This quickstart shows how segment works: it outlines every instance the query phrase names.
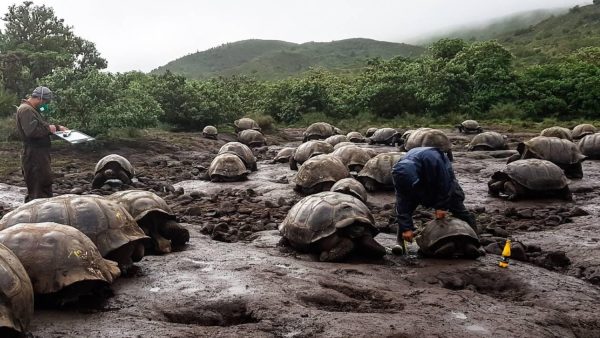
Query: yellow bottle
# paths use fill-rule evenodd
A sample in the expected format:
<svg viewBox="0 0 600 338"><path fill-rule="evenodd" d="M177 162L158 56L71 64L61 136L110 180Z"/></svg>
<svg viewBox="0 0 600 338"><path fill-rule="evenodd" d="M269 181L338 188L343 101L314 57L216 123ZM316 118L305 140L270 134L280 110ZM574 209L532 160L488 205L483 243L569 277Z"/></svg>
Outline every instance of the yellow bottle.
<svg viewBox="0 0 600 338"><path fill-rule="evenodd" d="M502 252L502 257L500 262L499 263L499 267L503 268L507 268L509 265L509 258L511 254L511 240L507 238L504 248Z"/></svg>

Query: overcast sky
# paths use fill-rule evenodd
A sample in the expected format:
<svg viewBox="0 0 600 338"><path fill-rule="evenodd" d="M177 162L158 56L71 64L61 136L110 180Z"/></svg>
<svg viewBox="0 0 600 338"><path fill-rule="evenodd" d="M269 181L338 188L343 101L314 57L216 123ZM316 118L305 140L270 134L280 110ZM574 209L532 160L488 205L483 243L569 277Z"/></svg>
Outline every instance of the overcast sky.
<svg viewBox="0 0 600 338"><path fill-rule="evenodd" d="M481 22L519 12L543 8L569 7L578 4L590 4L592 0L390 0L192 0L39 0L33 2L53 7L58 17L63 18L67 24L73 26L76 34L95 43L102 56L108 60L108 70L121 72L132 70L149 71L174 59L196 51L200 51L226 43L250 38L283 40L300 43L310 41L327 41L358 37L397 42L409 42L422 35L462 25ZM8 6L21 1L0 0L0 10L2 14L6 13Z"/></svg>

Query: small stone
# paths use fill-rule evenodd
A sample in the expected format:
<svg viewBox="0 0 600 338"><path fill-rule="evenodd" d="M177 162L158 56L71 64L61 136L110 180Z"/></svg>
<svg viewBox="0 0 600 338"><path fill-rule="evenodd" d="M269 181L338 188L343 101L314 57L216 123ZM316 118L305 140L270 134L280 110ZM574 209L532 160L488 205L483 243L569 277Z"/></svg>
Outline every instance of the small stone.
<svg viewBox="0 0 600 338"><path fill-rule="evenodd" d="M556 215L551 215L544 220L544 224L545 226L554 227L559 225L562 223L562 219L560 216Z"/></svg>
<svg viewBox="0 0 600 338"><path fill-rule="evenodd" d="M526 246L526 251L529 252L541 252L542 250L540 246L535 244L530 244Z"/></svg>
<svg viewBox="0 0 600 338"><path fill-rule="evenodd" d="M203 197L204 196L205 196L202 192L198 191L194 191L192 192L188 195L194 199L199 199Z"/></svg>
<svg viewBox="0 0 600 338"><path fill-rule="evenodd" d="M78 187L76 188L74 188L69 191L70 194L74 194L81 195L83 193L83 189Z"/></svg>
<svg viewBox="0 0 600 338"><path fill-rule="evenodd" d="M192 216L201 216L203 213L202 208L198 206L194 206L189 208L185 211L185 214Z"/></svg>
<svg viewBox="0 0 600 338"><path fill-rule="evenodd" d="M273 202L266 200L264 201L265 207L270 208L277 208L278 206L277 204L276 206Z"/></svg>
<svg viewBox="0 0 600 338"><path fill-rule="evenodd" d="M495 227L497 228L494 228L494 233L495 235L501 237L506 238L510 235L509 234L505 229L499 227Z"/></svg>
<svg viewBox="0 0 600 338"><path fill-rule="evenodd" d="M179 188L175 189L174 194L175 192L175 195L179 196L184 194L184 188L182 187L177 187Z"/></svg>
<svg viewBox="0 0 600 338"><path fill-rule="evenodd" d="M277 201L278 206L283 206L287 204L287 202L284 197L279 197Z"/></svg>
<svg viewBox="0 0 600 338"><path fill-rule="evenodd" d="M569 216L572 217L577 217L586 216L590 215L590 213L583 209L579 207L575 207L569 212Z"/></svg>
<svg viewBox="0 0 600 338"><path fill-rule="evenodd" d="M528 208L524 209L521 209L517 210L517 216L521 218L529 219L533 218L533 210Z"/></svg>
<svg viewBox="0 0 600 338"><path fill-rule="evenodd" d="M484 247L485 251L490 254L501 255L502 251L499 244L494 242L489 244Z"/></svg>

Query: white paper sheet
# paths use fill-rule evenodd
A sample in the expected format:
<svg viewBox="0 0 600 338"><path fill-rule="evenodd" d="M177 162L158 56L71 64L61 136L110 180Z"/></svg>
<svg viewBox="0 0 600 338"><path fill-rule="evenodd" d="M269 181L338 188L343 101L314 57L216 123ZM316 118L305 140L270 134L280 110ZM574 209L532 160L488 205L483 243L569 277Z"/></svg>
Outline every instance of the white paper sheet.
<svg viewBox="0 0 600 338"><path fill-rule="evenodd" d="M70 130L65 132L63 131L58 131L53 134L55 135L62 139L67 141L68 142L73 144L91 141L96 139L92 137L83 133L74 130Z"/></svg>

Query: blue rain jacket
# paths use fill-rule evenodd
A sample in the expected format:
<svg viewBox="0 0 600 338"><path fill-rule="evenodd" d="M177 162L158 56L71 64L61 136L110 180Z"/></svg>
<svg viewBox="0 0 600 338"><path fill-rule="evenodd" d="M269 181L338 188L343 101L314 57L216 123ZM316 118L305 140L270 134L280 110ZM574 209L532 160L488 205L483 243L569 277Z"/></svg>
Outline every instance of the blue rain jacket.
<svg viewBox="0 0 600 338"><path fill-rule="evenodd" d="M449 210L451 196L457 182L450 162L446 155L437 148L427 147L420 147L409 150L404 157L393 166L392 173L396 194L396 219L401 231L410 230L415 230L412 218L413 213L418 205L443 210Z"/></svg>

